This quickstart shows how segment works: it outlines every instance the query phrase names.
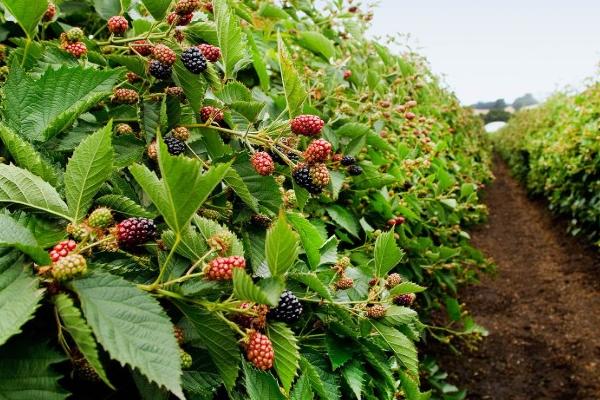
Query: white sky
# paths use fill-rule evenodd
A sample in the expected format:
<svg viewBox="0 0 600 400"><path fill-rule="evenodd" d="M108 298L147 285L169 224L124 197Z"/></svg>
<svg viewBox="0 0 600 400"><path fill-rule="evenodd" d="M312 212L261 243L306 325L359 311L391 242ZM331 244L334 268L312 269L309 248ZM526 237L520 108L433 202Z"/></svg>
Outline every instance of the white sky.
<svg viewBox="0 0 600 400"><path fill-rule="evenodd" d="M600 59L600 0L412 0L381 0L375 10L375 15L370 33L375 36L401 33L410 35L409 44L428 58L435 73L444 76L447 83L457 94L463 103L470 104L480 100L487 101L504 98L509 102L528 92L533 93L538 99L566 86L580 87L586 78L595 76Z"/></svg>

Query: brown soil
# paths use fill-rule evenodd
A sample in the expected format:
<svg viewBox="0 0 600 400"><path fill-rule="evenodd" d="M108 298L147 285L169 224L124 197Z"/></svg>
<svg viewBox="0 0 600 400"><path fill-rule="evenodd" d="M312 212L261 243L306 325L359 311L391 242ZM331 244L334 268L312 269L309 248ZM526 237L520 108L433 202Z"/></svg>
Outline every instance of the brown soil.
<svg viewBox="0 0 600 400"><path fill-rule="evenodd" d="M489 222L473 232L473 243L495 261L498 269L496 277L485 277L480 285L464 289L460 297L478 322L489 330L489 336L473 351L464 349L461 356L446 354L441 356L441 366L450 373L451 380L468 389L467 399L522 400L589 400L600 400L600 257L597 251L584 245L584 240L571 237L566 232L564 224L553 217L543 202L529 199L525 190L511 177L507 165L496 159L495 168L496 181L487 189L486 202L490 210Z"/></svg>

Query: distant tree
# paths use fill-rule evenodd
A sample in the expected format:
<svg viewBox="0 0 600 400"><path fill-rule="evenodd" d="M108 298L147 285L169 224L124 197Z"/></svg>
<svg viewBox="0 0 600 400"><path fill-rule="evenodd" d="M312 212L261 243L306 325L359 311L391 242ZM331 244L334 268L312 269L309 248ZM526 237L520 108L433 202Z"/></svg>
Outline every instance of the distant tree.
<svg viewBox="0 0 600 400"><path fill-rule="evenodd" d="M538 104L538 102L533 96L531 93L529 93L517 98L513 103L513 107L517 110L521 109L521 108L533 105Z"/></svg>
<svg viewBox="0 0 600 400"><path fill-rule="evenodd" d="M483 119L485 124L487 124L491 122L501 121L505 122L509 120L512 114L506 111L502 108L497 108L495 109L491 109L487 114L483 115L482 116Z"/></svg>
<svg viewBox="0 0 600 400"><path fill-rule="evenodd" d="M507 105L504 99L497 99L499 100L488 102L479 102L473 105L472 107L476 109L490 110L495 109L502 109L506 108Z"/></svg>

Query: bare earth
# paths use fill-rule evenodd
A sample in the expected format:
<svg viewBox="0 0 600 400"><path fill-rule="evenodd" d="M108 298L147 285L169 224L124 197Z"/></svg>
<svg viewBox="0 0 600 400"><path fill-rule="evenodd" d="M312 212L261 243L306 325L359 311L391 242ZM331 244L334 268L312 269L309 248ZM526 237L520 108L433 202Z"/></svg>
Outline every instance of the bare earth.
<svg viewBox="0 0 600 400"><path fill-rule="evenodd" d="M600 400L600 252L585 245L585 240L574 238L567 234L563 223L554 218L542 202L529 199L524 189L510 176L508 168L502 161L496 159L495 174L497 178L487 191L486 202L490 209L489 222L473 232L473 243L497 263L498 272L496 277L485 277L480 285L467 288L462 292L461 301L466 303L478 323L487 328L491 333L480 345L478 351L465 350L460 358L449 354L441 355L441 366L451 373L451 380L468 390L467 399L521 400Z"/></svg>

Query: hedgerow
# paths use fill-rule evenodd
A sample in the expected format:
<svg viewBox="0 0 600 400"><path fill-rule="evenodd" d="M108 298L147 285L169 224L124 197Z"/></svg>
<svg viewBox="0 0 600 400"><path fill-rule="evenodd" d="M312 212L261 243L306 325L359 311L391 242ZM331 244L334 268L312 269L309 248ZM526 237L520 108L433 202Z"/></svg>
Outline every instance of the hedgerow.
<svg viewBox="0 0 600 400"><path fill-rule="evenodd" d="M281 7L269 1L123 0L63 2L5 0L1 137L4 163L0 165L0 244L0 393L11 399L111 398L142 398L357 399L429 398L419 368L416 342L471 337L483 332L456 300L457 286L474 281L487 262L470 244L466 227L485 218L485 207L479 204L478 192L489 177L487 145L480 139L481 123L459 105L416 54L398 55L364 36L370 14L333 0L319 9L305 1L290 1ZM432 382L441 382L436 366L427 360ZM430 318L435 310L446 310L447 318Z"/></svg>
<svg viewBox="0 0 600 400"><path fill-rule="evenodd" d="M535 108L522 111L512 118L509 124L495 137L499 150L517 176L524 181L531 192L547 199L552 210L568 218L571 234L581 234L598 243L600 220L600 197L598 193L598 186L600 170L600 145L597 134L599 121L598 114L600 103L600 86L594 84L581 93L570 95L558 93L543 104Z"/></svg>

